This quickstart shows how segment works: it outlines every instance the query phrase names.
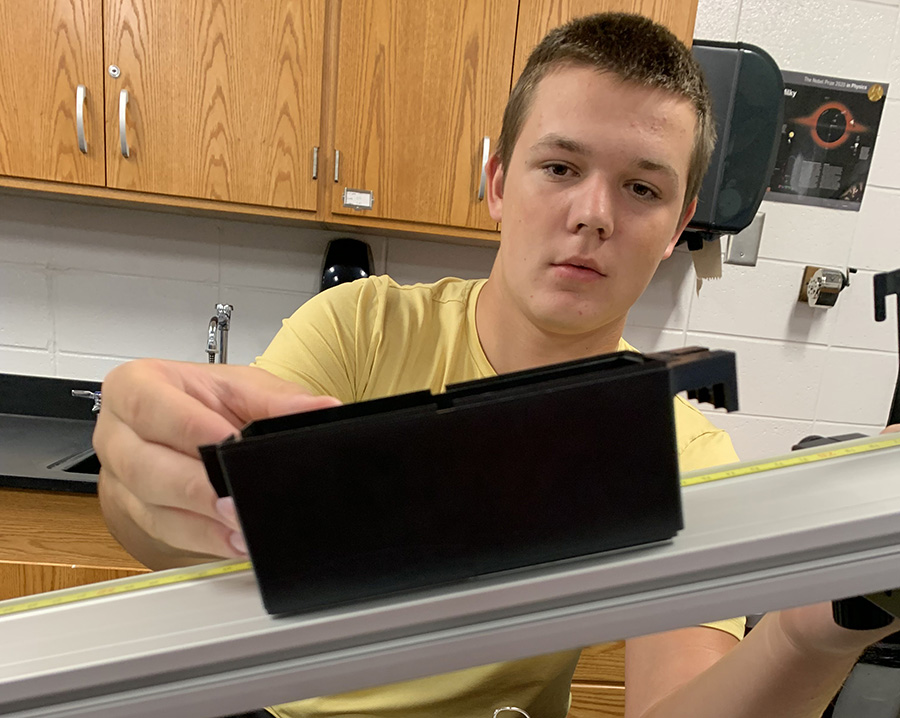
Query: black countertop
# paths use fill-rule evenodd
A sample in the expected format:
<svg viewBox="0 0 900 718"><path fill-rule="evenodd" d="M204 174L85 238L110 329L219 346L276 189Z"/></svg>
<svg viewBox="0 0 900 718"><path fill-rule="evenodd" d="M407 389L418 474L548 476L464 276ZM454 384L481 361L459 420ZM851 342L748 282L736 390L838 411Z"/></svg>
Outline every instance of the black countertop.
<svg viewBox="0 0 900 718"><path fill-rule="evenodd" d="M0 374L0 486L20 488L89 493L95 493L99 464L92 449L91 440L95 423L91 401L72 397L72 389L98 391L101 383L89 381Z"/></svg>

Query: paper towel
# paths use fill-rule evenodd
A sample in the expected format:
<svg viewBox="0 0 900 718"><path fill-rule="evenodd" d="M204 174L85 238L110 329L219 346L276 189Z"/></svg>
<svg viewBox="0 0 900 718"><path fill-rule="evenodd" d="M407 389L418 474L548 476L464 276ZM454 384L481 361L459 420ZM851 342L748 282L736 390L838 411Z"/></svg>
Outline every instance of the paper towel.
<svg viewBox="0 0 900 718"><path fill-rule="evenodd" d="M696 291L698 296L704 280L722 278L722 259L720 238L717 234L712 240L704 240L701 249L690 252L696 276Z"/></svg>

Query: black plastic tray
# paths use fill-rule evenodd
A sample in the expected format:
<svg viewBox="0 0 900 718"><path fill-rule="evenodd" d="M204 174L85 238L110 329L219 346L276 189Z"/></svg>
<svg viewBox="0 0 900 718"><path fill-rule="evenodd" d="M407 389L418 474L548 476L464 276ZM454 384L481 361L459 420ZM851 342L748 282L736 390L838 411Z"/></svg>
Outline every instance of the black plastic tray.
<svg viewBox="0 0 900 718"><path fill-rule="evenodd" d="M736 406L734 354L693 348L654 356L625 352L452 386L441 395L422 392L256 422L246 427L240 438L200 449L211 479L221 494L227 490L234 498L266 608L273 614L296 612L484 577L521 567L669 539L682 527L678 463L673 412L673 394L685 390L733 410Z"/></svg>

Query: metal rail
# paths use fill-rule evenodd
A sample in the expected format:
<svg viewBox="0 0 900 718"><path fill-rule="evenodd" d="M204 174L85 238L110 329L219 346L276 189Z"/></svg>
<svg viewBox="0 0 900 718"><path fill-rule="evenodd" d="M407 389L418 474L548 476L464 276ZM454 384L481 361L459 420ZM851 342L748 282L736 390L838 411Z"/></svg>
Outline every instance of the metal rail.
<svg viewBox="0 0 900 718"><path fill-rule="evenodd" d="M508 660L740 615L895 588L900 577L900 447L889 448L690 486L682 491L686 527L672 542L509 573L492 579L305 615L272 618L263 609L252 572L230 574L0 617L0 714L24 718L177 716L212 717L272 704L430 675L499 660Z"/></svg>

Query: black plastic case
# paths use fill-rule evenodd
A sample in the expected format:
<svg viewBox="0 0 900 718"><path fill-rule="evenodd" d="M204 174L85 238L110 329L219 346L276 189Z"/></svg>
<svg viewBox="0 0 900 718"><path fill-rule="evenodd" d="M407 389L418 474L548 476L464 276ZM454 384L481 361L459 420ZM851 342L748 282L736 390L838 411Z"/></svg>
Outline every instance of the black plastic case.
<svg viewBox="0 0 900 718"><path fill-rule="evenodd" d="M227 489L234 499L267 611L276 614L304 611L444 584L472 581L498 572L672 538L682 525L672 394L683 390L730 409L737 409L733 354L693 348L655 356L624 352L451 386L443 395L422 392L256 422L247 426L239 439L200 449L211 479L221 495Z"/></svg>

